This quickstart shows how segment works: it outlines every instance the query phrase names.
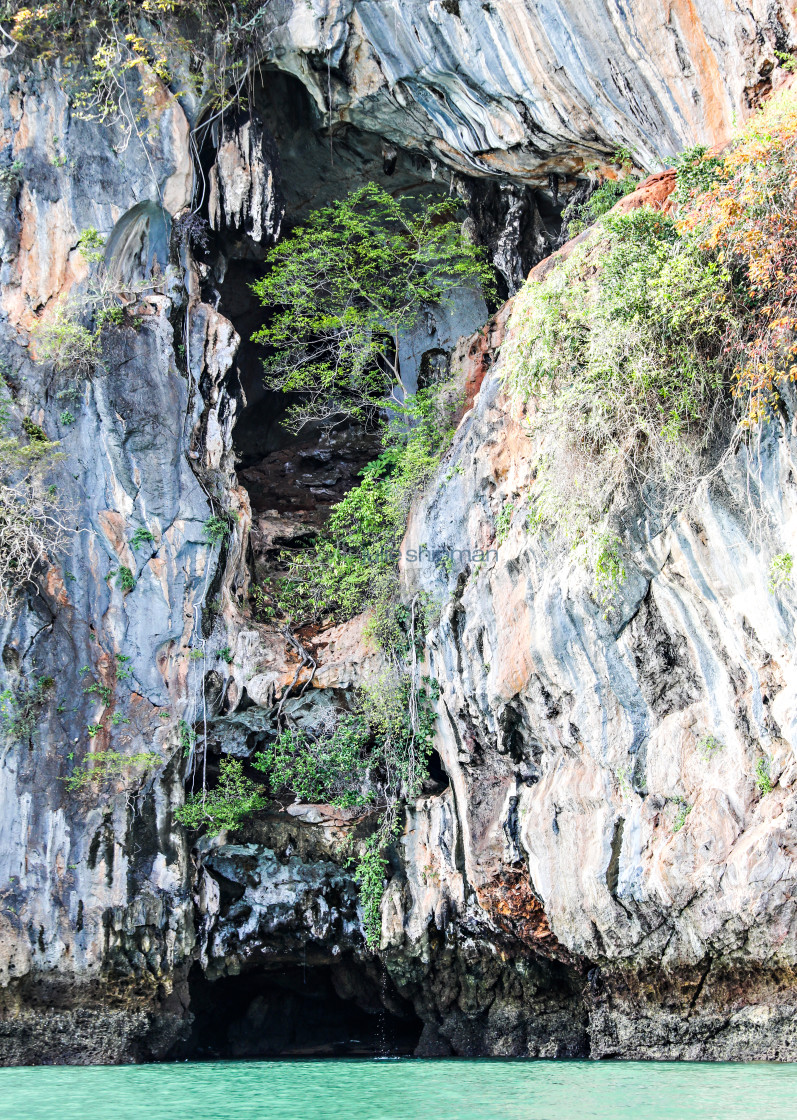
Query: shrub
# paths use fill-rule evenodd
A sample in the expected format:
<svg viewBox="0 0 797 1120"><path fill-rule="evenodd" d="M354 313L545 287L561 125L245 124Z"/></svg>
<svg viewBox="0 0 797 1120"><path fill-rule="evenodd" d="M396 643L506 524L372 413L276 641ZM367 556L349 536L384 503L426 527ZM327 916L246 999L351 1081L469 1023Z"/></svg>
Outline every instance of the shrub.
<svg viewBox="0 0 797 1120"><path fill-rule="evenodd" d="M709 159L711 182L692 196L679 225L682 230L693 232L702 248L716 253L737 275L750 309L750 320L734 370L734 392L738 400L743 424L750 427L768 417L778 398L778 386L797 378L797 286L794 282L797 266L797 90L784 90L769 98L758 112L744 125L720 163ZM706 158L696 165L695 174L703 174Z"/></svg>
<svg viewBox="0 0 797 1120"><path fill-rule="evenodd" d="M570 544L592 568L600 595L623 580L623 572L611 510L642 494L665 517L691 497L705 467L705 453L717 438L729 409L723 409L723 391L728 379L727 342L739 314L729 273L689 236L680 236L671 217L642 208L629 214L605 216L591 238L542 284L529 282L517 297L504 354L504 376L509 392L525 401L534 396L538 408L528 427L535 442L534 522Z"/></svg>
<svg viewBox="0 0 797 1120"><path fill-rule="evenodd" d="M62 779L69 791L80 791L91 786L98 786L102 783L127 775L134 770L146 770L158 765L163 761L159 755L151 752L143 752L131 755L124 755L112 750L105 750L90 754L83 765L76 766L68 777ZM95 734L101 729L101 725L91 725L89 735ZM113 718L112 723L130 722L125 720Z"/></svg>
<svg viewBox="0 0 797 1120"><path fill-rule="evenodd" d="M142 527L138 527L134 532L131 539L131 545L134 551L136 551L145 544L149 544L155 541L154 535L149 529Z"/></svg>
<svg viewBox="0 0 797 1120"><path fill-rule="evenodd" d="M693 808L681 797L676 797L672 799L678 808L673 822L672 829L673 833L679 832L684 827L687 818Z"/></svg>
<svg viewBox="0 0 797 1120"><path fill-rule="evenodd" d="M754 782L756 787L763 796L769 793L774 789L774 784L770 774L770 759L766 756L762 756L756 761Z"/></svg>
<svg viewBox="0 0 797 1120"><path fill-rule="evenodd" d="M102 261L104 256L103 249L105 245L105 239L94 227L90 227L82 232L78 240L78 250L88 263L96 263Z"/></svg>
<svg viewBox="0 0 797 1120"><path fill-rule="evenodd" d="M701 737L697 744L697 748L706 759L709 759L724 749L724 743L712 734L708 733Z"/></svg>
<svg viewBox="0 0 797 1120"><path fill-rule="evenodd" d="M37 570L56 555L70 531L63 520L63 509L56 490L47 481L48 474L64 456L58 450L59 444L48 440L43 430L26 418L30 435L28 444L11 435L0 434L0 600L6 607L15 595L31 582ZM8 420L8 402L3 399L4 415L0 420L4 427ZM0 399L6 389L0 380Z"/></svg>
<svg viewBox="0 0 797 1120"><path fill-rule="evenodd" d="M427 307L447 302L462 285L492 285L492 274L483 261L483 250L465 238L456 219L458 202L395 196L371 182L349 196L309 215L307 222L270 251L270 271L252 287L265 306L278 309L254 338L277 351L266 363L268 386L288 392L301 392L302 398L288 409L288 426L297 431L309 421L339 421L349 415L365 422L381 414L387 397L392 394L398 409L405 398L397 361L399 336L414 326Z"/></svg>
<svg viewBox="0 0 797 1120"><path fill-rule="evenodd" d="M215 788L191 794L186 803L175 811L175 818L187 828L195 829L204 828L209 835L215 835L224 830L233 830L239 827L246 816L265 807L266 803L259 788L243 774L243 763L239 759L225 758L220 761L219 781Z"/></svg>
<svg viewBox="0 0 797 1120"><path fill-rule="evenodd" d="M254 767L268 776L270 788L277 794L285 788L306 802L325 802L346 807L363 806L375 800L372 792L364 792L371 763L366 747L370 737L368 725L360 716L352 715L343 718L332 731L322 728L318 733L290 728L286 729L271 745L255 756Z"/></svg>
<svg viewBox="0 0 797 1120"><path fill-rule="evenodd" d="M178 723L178 737L184 756L188 756L195 745L197 736L195 731L184 719L180 719ZM168 718L168 713L166 713L164 718Z"/></svg>
<svg viewBox="0 0 797 1120"><path fill-rule="evenodd" d="M228 511L221 515L212 515L204 522L203 531L206 541L212 546L222 543L231 534L233 524L239 519L233 511Z"/></svg>
<svg viewBox="0 0 797 1120"><path fill-rule="evenodd" d="M125 594L135 588L136 582L132 570L128 567L124 566L120 566L116 578L117 585Z"/></svg>
<svg viewBox="0 0 797 1120"><path fill-rule="evenodd" d="M218 655L221 660L228 664L232 664L234 660L234 656L229 646L225 646L220 650Z"/></svg>
<svg viewBox="0 0 797 1120"><path fill-rule="evenodd" d="M769 570L768 589L773 595L783 585L791 582L793 563L793 556L789 553L784 553L773 556Z"/></svg>
<svg viewBox="0 0 797 1120"><path fill-rule="evenodd" d="M508 535L515 510L514 502L505 501L496 519L496 540L499 545L503 543Z"/></svg>
<svg viewBox="0 0 797 1120"><path fill-rule="evenodd" d="M639 179L627 176L621 179L607 179L597 184L585 201L574 200L565 207L562 213L563 230L565 238L572 238L593 225L620 200L639 186Z"/></svg>
<svg viewBox="0 0 797 1120"><path fill-rule="evenodd" d="M38 360L50 364L55 372L68 373L77 378L93 372L101 357L101 347L98 333L84 326L79 317L79 309L70 300L61 300L46 320L41 323L36 332L36 350Z"/></svg>
<svg viewBox="0 0 797 1120"><path fill-rule="evenodd" d="M30 686L21 688L16 691L7 688L0 693L0 722L5 733L13 740L21 741L30 739L38 724L41 708L45 704L48 692L54 685L54 678L45 676L37 679Z"/></svg>
<svg viewBox="0 0 797 1120"><path fill-rule="evenodd" d="M370 606L376 609L377 626L387 626L396 600L395 571L410 503L431 478L451 440L458 394L450 384L422 391L406 403L406 415L393 418L383 434L383 453L361 472L362 482L351 490L333 509L314 546L293 555L285 553L289 573L277 592L278 606L297 623L317 619L346 620Z"/></svg>

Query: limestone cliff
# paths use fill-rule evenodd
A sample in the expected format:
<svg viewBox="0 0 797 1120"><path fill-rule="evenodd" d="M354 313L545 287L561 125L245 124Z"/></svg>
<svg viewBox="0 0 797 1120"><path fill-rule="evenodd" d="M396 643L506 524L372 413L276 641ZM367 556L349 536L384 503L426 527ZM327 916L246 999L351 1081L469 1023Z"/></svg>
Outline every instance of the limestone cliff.
<svg viewBox="0 0 797 1120"><path fill-rule="evenodd" d="M794 548L793 411L767 437L756 473L740 451L712 496L660 533L636 524L623 600L604 618L577 568L541 551L516 523L498 546L496 514L529 484L520 420L500 390L500 347L510 308L477 333L479 301L406 345L411 356L452 350L472 403L435 485L413 512L406 540L443 548L496 548L484 568L404 566L406 594L424 588L445 605L428 642L429 663L441 686L437 747L442 768L408 816L392 854L379 954L366 950L346 845L366 823L323 805L260 814L237 833L192 846L172 812L222 755L246 759L275 729L278 704L312 727L380 663L358 620L297 641L245 608L250 571L268 570L280 548L303 539L374 451L362 432L345 442L291 441L278 428L281 405L262 390L248 282L281 225L369 178L403 189L456 189L504 279L505 294L558 243L561 202L622 144L651 172L686 145L720 143L779 76L776 52L792 48L796 19L789 3L641 2L274 0L255 27L247 60L254 76L246 104L213 130L196 82L165 84L150 72L135 129L126 117L91 120L77 110L66 66L31 61L22 49L1 60L0 358L15 433L26 419L61 444L56 483L71 525L67 546L2 616L4 688L17 698L49 679L31 724L0 747L0 1063L145 1060L170 1054L324 1052L388 1015L400 1048L420 1053L795 1058L795 1017L793 596L766 594L768 555ZM79 241L89 227L106 237L109 272L139 286L121 321L108 325L90 377L39 361L35 334L64 297L85 298L97 274ZM160 757L76 791L65 784L75 767L103 750ZM757 743L772 755L776 790L762 801L750 773ZM216 239L207 254L192 234L190 216L206 216ZM738 494L751 486L762 520L751 526L739 512ZM710 733L724 749L708 759L698 745ZM227 529L214 537L206 523L224 515ZM681 804L691 809L678 831L671 826Z"/></svg>

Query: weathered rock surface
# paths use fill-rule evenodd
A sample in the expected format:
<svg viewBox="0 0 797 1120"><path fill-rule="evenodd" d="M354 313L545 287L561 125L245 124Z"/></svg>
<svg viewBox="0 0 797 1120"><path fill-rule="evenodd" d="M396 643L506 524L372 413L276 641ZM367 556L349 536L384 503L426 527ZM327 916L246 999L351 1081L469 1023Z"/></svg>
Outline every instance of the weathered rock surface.
<svg viewBox="0 0 797 1120"><path fill-rule="evenodd" d="M667 529L629 516L630 549L620 600L604 615L577 563L551 553L527 529L524 510L533 484L522 417L501 392L500 361L459 429L449 462L410 521L404 548L439 548L452 556L452 569L441 590L439 564L404 564L408 594L422 588L443 603L440 623L430 637L430 668L441 685L439 748L455 800L462 863L446 869L434 907L447 907L471 920L462 898L463 879L487 921L547 960L568 962L583 979L590 1054L658 1057L794 1057L796 918L794 818L797 811L794 634L796 604L790 587L775 597L767 588L769 558L794 547L795 512L793 415L769 427L759 448L742 447L714 486ZM400 937L427 893L414 870L410 907L385 916L385 939ZM775 790L763 796L754 783L756 762L767 755ZM516 509L506 540L496 540L496 517L508 502Z"/></svg>
<svg viewBox="0 0 797 1120"><path fill-rule="evenodd" d="M58 483L78 528L66 553L2 620L4 686L16 691L42 676L55 678L30 734L0 747L0 1063L149 1060L186 1046L193 1014L209 1029L227 991L238 1009L226 1035L233 1054L297 1051L307 1010L305 968L318 978L316 1011L338 1002L363 1013L354 1030L383 1012L413 1026L421 1054L795 1058L795 742L794 590L767 591L770 556L796 548L794 409L768 432L757 457L743 447L712 491L668 529L633 520L623 597L605 618L579 570L526 533L522 506L531 482L521 419L501 394L499 350L511 308L454 348L468 410L434 488L413 514L405 543L459 552L449 580L432 564L404 565L405 591L428 590L442 607L428 659L442 687L438 749L446 777L412 807L392 853L379 960L366 953L347 853L354 822L324 806L293 806L252 819L242 832L192 849L172 815L205 760L213 776L222 753L244 760L275 732L277 703L306 727L349 704L354 687L381 666L359 620L305 638L302 652L281 629L242 612L251 569L259 579L354 476L358 457L292 459L287 441L245 475L258 516L249 554L250 498L234 477L234 424L247 404L236 362L242 333L217 307L229 257L260 259L282 216L276 158L251 121L218 130L212 207L221 263L198 263L171 223L192 203L197 97L157 88L140 136L74 115L61 82L7 61L3 70L1 165L22 162L18 186L1 191L0 355L17 424L26 415L63 443ZM294 132L315 139L300 185L285 185L290 217L373 174L403 190L442 183L467 197L476 234L488 243L509 291L555 242L556 208L588 161L605 162L620 143L649 171L686 144L725 142L735 112L743 116L778 76L775 52L793 44L794 14L780 2L542 2L274 0L257 51L260 62L304 83L315 105ZM105 331L102 367L66 399L67 380L37 362L32 330L64 294L85 292L92 276L77 241L88 226L125 243L131 275L158 259L159 274L126 325ZM75 793L62 780L99 750L158 753L162 763ZM273 126L284 167L298 168L287 111ZM225 542L211 547L203 523L226 510L238 515ZM761 797L751 775L760 754L770 755L775 790ZM496 517L507 501L517 510L506 540L496 542ZM448 325L443 345L408 339L410 358L453 347ZM256 984L292 971L288 997ZM125 566L136 580L126 592L111 573ZM664 179L645 188L663 203ZM132 547L137 528L154 538ZM706 753L706 734L723 746Z"/></svg>

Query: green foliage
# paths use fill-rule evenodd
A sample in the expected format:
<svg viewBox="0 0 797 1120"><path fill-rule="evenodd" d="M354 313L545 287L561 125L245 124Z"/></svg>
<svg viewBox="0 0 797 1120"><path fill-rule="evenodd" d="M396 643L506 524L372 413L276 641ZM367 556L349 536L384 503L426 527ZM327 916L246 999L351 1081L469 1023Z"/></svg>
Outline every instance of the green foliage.
<svg viewBox="0 0 797 1120"><path fill-rule="evenodd" d="M255 756L254 767L268 776L270 787L275 794L287 789L306 802L325 802L346 807L364 806L375 800L372 792L363 792L372 762L366 749L370 736L368 725L360 715L352 715L343 718L331 732L315 734L307 730L288 728L266 749Z"/></svg>
<svg viewBox="0 0 797 1120"><path fill-rule="evenodd" d="M396 361L399 336L415 324L426 307L448 302L457 288L481 284L489 289L492 280L481 249L465 239L455 218L459 206L454 200L396 198L372 182L341 200L310 214L305 224L275 246L269 256L270 272L252 286L264 305L277 310L254 338L277 351L266 363L268 386L303 395L289 410L289 426L297 431L310 420L333 421L349 416L365 421L380 413L392 390L398 409L404 396Z"/></svg>
<svg viewBox="0 0 797 1120"><path fill-rule="evenodd" d="M768 588L771 594L774 594L784 585L791 582L793 566L793 556L789 553L782 553L774 556L771 561L769 571Z"/></svg>
<svg viewBox="0 0 797 1120"><path fill-rule="evenodd" d="M183 751L184 757L187 757L196 743L197 737L195 730L183 719L180 719L178 723L178 736L180 745ZM168 719L168 712L164 717Z"/></svg>
<svg viewBox="0 0 797 1120"><path fill-rule="evenodd" d="M689 235L680 235L672 219L644 207L626 215L607 215L587 242L542 283L528 282L516 299L504 354L504 374L509 392L524 400L534 397L538 405L529 426L537 478L532 496L536 525L570 544L593 572L601 599L624 579L612 510L650 493L663 518L692 497L711 445L731 413L727 390L730 371L729 338L738 327L740 311L729 272Z"/></svg>
<svg viewBox="0 0 797 1120"><path fill-rule="evenodd" d="M234 511L227 511L221 515L212 515L204 522L203 531L206 541L212 546L220 544L231 534L233 525L239 519Z"/></svg>
<svg viewBox="0 0 797 1120"><path fill-rule="evenodd" d="M770 759L764 755L757 760L755 767L755 777L754 779L756 787L763 796L769 793L774 789L774 783L770 774Z"/></svg>
<svg viewBox="0 0 797 1120"><path fill-rule="evenodd" d="M30 417L26 416L22 419L22 429L32 442L48 443L48 437L41 426L32 421Z"/></svg>
<svg viewBox="0 0 797 1120"><path fill-rule="evenodd" d="M631 176L620 179L606 179L596 186L586 201L582 202L575 201L568 204L561 213L567 237L573 237L592 226L620 200L639 186L639 181Z"/></svg>
<svg viewBox="0 0 797 1120"><path fill-rule="evenodd" d="M243 763L239 759L225 758L220 761L219 781L215 788L190 795L184 806L177 809L175 813L176 819L187 828L195 829L204 828L209 836L215 835L224 830L233 830L240 826L246 816L265 807L266 803L259 788L243 774Z"/></svg>
<svg viewBox="0 0 797 1120"><path fill-rule="evenodd" d="M116 578L117 586L125 593L129 592L135 587L136 583L132 570L128 567L124 566L120 566Z"/></svg>
<svg viewBox="0 0 797 1120"><path fill-rule="evenodd" d="M11 421L13 404L4 381L0 375L0 497L0 602L6 605L22 587L31 582L39 568L59 550L68 532L60 517L60 504L57 493L47 481L48 474L64 456L58 450L59 444L48 440L43 430L26 416L22 420L22 429L28 437L27 443L6 431Z"/></svg>
<svg viewBox="0 0 797 1120"><path fill-rule="evenodd" d="M684 826L688 816L692 812L692 807L681 797L676 797L672 799L677 806L677 812L673 822L672 829L673 833L679 832Z"/></svg>
<svg viewBox="0 0 797 1120"><path fill-rule="evenodd" d="M59 418L60 423L65 426L69 426L75 423L75 417L71 411L65 409L60 413Z"/></svg>
<svg viewBox="0 0 797 1120"><path fill-rule="evenodd" d="M125 147L133 131L140 133L141 122L161 108L163 86L182 89L206 105L212 120L238 100L238 94L254 45L271 8L269 0L178 0L51 0L38 6L5 0L0 5L0 19L12 21L6 32L20 48L17 54L51 67L56 59L61 59L60 72L70 94L73 115L79 118L119 124Z"/></svg>
<svg viewBox="0 0 797 1120"><path fill-rule="evenodd" d="M592 536L591 541L596 555L592 564L595 575L595 588L599 602L603 605L608 605L613 599L619 589L625 581L626 573L620 552L620 538L615 534L607 532Z"/></svg>
<svg viewBox="0 0 797 1120"><path fill-rule="evenodd" d="M229 646L224 646L218 653L219 658L228 664L232 664L234 660L234 656Z"/></svg>
<svg viewBox="0 0 797 1120"><path fill-rule="evenodd" d="M0 723L5 734L11 739L17 741L25 741L30 739L38 724L42 706L46 703L47 693L54 685L53 677L44 676L37 679L30 685L14 691L8 688L0 692Z"/></svg>
<svg viewBox="0 0 797 1120"><path fill-rule="evenodd" d="M7 202L13 198L18 192L22 182L22 177L23 165L21 161L15 160L9 164L0 168L0 198Z"/></svg>
<svg viewBox="0 0 797 1120"><path fill-rule="evenodd" d="M676 173L676 200L683 205L693 193L700 193L711 189L723 166L723 158L709 155L706 145L698 145L684 151L675 161Z"/></svg>
<svg viewBox="0 0 797 1120"><path fill-rule="evenodd" d="M116 671L117 681L119 681L132 678L132 673L128 665L131 660L131 656L115 653L116 667Z"/></svg>
<svg viewBox="0 0 797 1120"><path fill-rule="evenodd" d="M69 791L80 791L90 787L95 787L107 781L129 775L130 771L150 769L163 761L157 753L145 752L129 755L124 755L111 750L105 750L90 754L84 765L76 766L68 777L62 779ZM90 725L89 735L95 734L101 729L101 725ZM113 722L129 722L121 719Z"/></svg>
<svg viewBox="0 0 797 1120"><path fill-rule="evenodd" d="M513 502L505 501L496 519L496 540L499 545L503 543L508 535L515 510L515 506Z"/></svg>
<svg viewBox="0 0 797 1120"><path fill-rule="evenodd" d="M91 723L87 725L87 730L89 738L93 738L102 731L105 729L101 723Z"/></svg>
<svg viewBox="0 0 797 1120"><path fill-rule="evenodd" d="M309 730L288 729L255 758L255 766L267 775L270 788L275 795L286 790L309 802L326 802L367 812L372 808L380 812L377 829L362 848L355 862L355 880L360 886L366 942L373 947L379 944L380 910L386 863L383 850L397 826L397 812L401 801L417 797L427 773L428 760L433 741L435 717L431 702L437 696L434 684L426 680L415 686L409 674L391 671L365 683L358 696L356 712L343 717L336 725Z"/></svg>
<svg viewBox="0 0 797 1120"><path fill-rule="evenodd" d="M78 309L67 300L61 300L46 320L36 330L36 355L38 360L50 364L55 372L66 373L77 377L90 374L100 360L101 348L98 332L91 330L80 321Z"/></svg>
<svg viewBox="0 0 797 1120"><path fill-rule="evenodd" d="M95 312L96 333L99 335L105 327L118 327L124 324L125 318L125 308L120 304L111 304L113 305L98 308Z"/></svg>
<svg viewBox="0 0 797 1120"><path fill-rule="evenodd" d="M83 690L85 694L97 694L105 707L109 704L113 695L113 691L111 687L95 681Z"/></svg>
<svg viewBox="0 0 797 1120"><path fill-rule="evenodd" d="M724 743L711 733L706 733L697 743L697 748L706 759L710 759L724 749Z"/></svg>
<svg viewBox="0 0 797 1120"><path fill-rule="evenodd" d="M363 916L363 926L367 944L373 948L378 948L381 940L381 903L384 891L385 873L388 862L384 854L384 837L380 831L366 841L356 861L354 878L360 888Z"/></svg>
<svg viewBox="0 0 797 1120"><path fill-rule="evenodd" d="M105 239L94 227L89 227L82 232L78 240L78 250L88 263L97 263L103 260L104 255L103 250L105 243Z"/></svg>
<svg viewBox="0 0 797 1120"><path fill-rule="evenodd" d="M145 544L149 544L155 541L154 535L149 529L142 527L138 527L134 532L131 539L131 545L134 551L136 551Z"/></svg>
<svg viewBox="0 0 797 1120"><path fill-rule="evenodd" d="M797 60L793 53L775 50L775 55L777 58L782 69L790 73L797 71Z"/></svg>
<svg viewBox="0 0 797 1120"><path fill-rule="evenodd" d="M346 620L369 606L376 609L377 626L388 625L395 593L395 570L410 503L432 477L453 435L452 422L458 398L449 385L423 390L407 401L405 414L392 418L383 435L383 453L362 472L362 482L335 505L314 546L295 555L285 554L290 565L288 576L278 591L279 607L297 623L315 619Z"/></svg>

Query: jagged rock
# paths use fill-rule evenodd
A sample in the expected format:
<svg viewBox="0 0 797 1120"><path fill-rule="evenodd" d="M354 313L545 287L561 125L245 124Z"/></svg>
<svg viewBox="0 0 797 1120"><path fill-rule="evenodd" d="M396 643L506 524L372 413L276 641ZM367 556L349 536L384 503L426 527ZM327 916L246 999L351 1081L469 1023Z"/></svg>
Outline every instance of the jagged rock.
<svg viewBox="0 0 797 1120"><path fill-rule="evenodd" d="M257 117L249 116L244 120L232 120L229 115L224 118L217 144L216 160L209 173L209 215L211 228L218 230L228 228L244 233L255 243L269 245L278 239L285 208L281 189L279 152L267 128Z"/></svg>

